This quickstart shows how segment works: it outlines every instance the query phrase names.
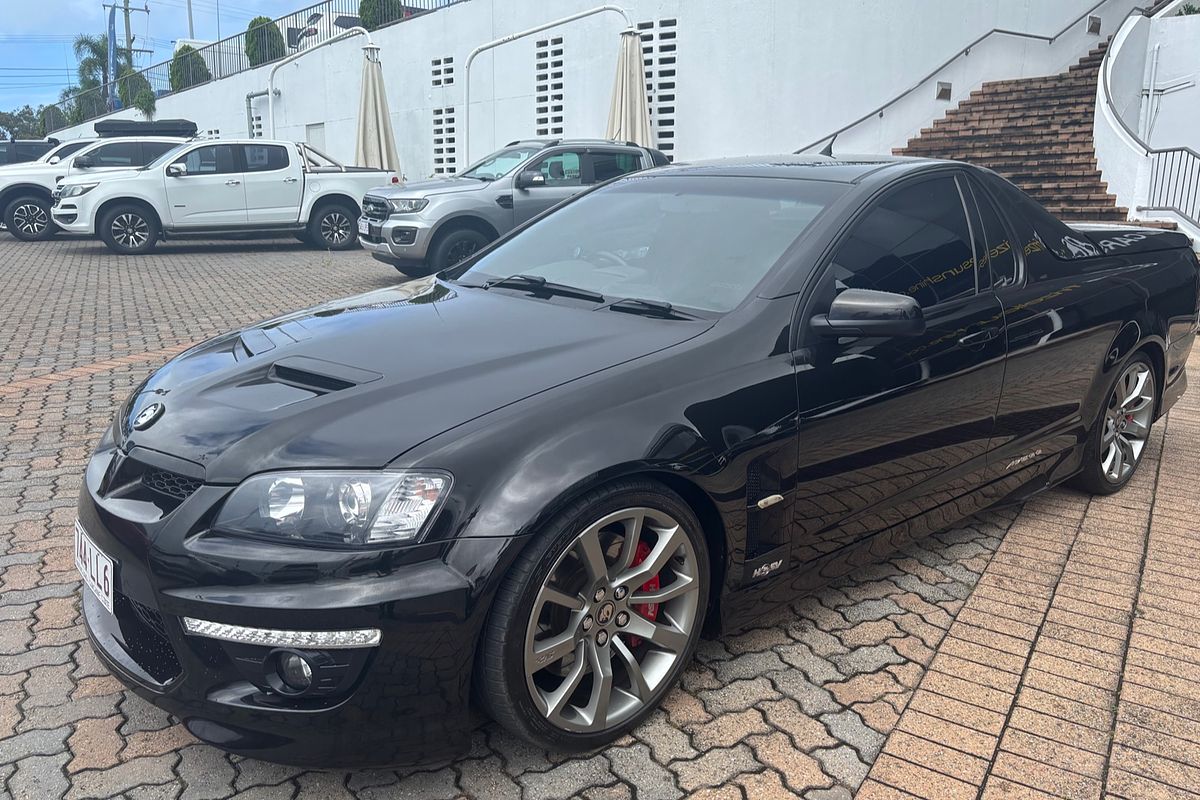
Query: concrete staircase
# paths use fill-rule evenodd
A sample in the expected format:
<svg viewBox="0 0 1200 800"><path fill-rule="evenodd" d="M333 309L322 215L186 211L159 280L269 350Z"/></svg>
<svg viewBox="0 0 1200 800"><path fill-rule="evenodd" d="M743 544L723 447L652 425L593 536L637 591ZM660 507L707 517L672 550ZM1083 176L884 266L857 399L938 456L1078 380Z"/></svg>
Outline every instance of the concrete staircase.
<svg viewBox="0 0 1200 800"><path fill-rule="evenodd" d="M1100 66L1108 43L1100 45L1061 75L988 82L905 146L894 150L895 154L960 160L987 167L1010 179L1065 221L1126 221L1129 209L1119 207L1101 177L1094 152L1093 131L1094 106Z"/></svg>

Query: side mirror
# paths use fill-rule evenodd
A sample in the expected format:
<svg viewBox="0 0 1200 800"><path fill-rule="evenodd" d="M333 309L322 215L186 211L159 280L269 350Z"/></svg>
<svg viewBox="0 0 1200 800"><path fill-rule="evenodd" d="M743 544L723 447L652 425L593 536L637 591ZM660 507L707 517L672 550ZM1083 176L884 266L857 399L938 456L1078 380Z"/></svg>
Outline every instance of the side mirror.
<svg viewBox="0 0 1200 800"><path fill-rule="evenodd" d="M522 172L518 175L515 186L519 189L526 189L534 187L541 187L546 185L546 176L537 170L530 169Z"/></svg>
<svg viewBox="0 0 1200 800"><path fill-rule="evenodd" d="M179 163L172 163L166 167L166 175L173 177L182 177L187 175L187 169L185 164Z"/></svg>
<svg viewBox="0 0 1200 800"><path fill-rule="evenodd" d="M832 337L912 337L924 334L926 327L922 310L915 299L907 295L871 290L853 288L844 290L834 300L828 313L813 317L809 326L820 335Z"/></svg>
<svg viewBox="0 0 1200 800"><path fill-rule="evenodd" d="M76 168L80 168L85 169L95 167L95 162L90 155L86 155L75 157L73 164Z"/></svg>
<svg viewBox="0 0 1200 800"><path fill-rule="evenodd" d="M48 160L48 164L53 165L58 164L61 160L59 156L53 156Z"/></svg>

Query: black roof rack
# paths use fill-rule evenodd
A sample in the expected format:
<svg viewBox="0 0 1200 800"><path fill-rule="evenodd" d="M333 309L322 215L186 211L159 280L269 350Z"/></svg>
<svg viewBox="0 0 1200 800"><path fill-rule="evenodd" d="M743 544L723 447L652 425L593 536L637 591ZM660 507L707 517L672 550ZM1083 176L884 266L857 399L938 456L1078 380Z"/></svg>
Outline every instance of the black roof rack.
<svg viewBox="0 0 1200 800"><path fill-rule="evenodd" d="M183 119L171 119L148 121L115 119L97 121L93 126L97 135L102 138L126 136L176 136L182 138L190 138L199 130L195 122Z"/></svg>

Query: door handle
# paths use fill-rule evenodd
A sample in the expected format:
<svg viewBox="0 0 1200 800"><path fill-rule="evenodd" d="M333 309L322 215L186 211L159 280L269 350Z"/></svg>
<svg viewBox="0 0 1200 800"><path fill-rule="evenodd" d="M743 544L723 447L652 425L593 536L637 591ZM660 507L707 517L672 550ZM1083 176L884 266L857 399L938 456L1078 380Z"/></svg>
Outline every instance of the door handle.
<svg viewBox="0 0 1200 800"><path fill-rule="evenodd" d="M980 346L998 337L1000 332L997 327L987 327L980 330L962 337L958 341L959 345L970 348Z"/></svg>
<svg viewBox="0 0 1200 800"><path fill-rule="evenodd" d="M299 179L295 177L288 177L284 179L284 183L296 183Z"/></svg>
<svg viewBox="0 0 1200 800"><path fill-rule="evenodd" d="M241 181L236 179L230 179L225 182L225 185L230 186L235 186L240 185Z"/></svg>

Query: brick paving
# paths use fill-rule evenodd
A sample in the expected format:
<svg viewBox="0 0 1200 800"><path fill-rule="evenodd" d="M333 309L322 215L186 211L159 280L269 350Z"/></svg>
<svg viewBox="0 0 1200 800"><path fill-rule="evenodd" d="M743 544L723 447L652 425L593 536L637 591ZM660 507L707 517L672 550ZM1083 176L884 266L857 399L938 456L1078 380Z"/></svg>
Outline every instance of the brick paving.
<svg viewBox="0 0 1200 800"><path fill-rule="evenodd" d="M230 756L196 741L170 717L124 690L94 659L80 625L70 532L84 461L115 406L155 365L195 340L284 311L395 282L396 273L359 253L320 254L289 241L167 245L144 259L118 259L86 239L22 245L0 233L0 706L0 797L252 798L736 798L1067 797L1155 798L1200 796L1200 546L1191 532L1200 504L1192 485L1199 465L1200 397L1194 390L1158 427L1135 482L1115 497L1091 499L1065 489L1048 493L1015 510L988 512L922 541L762 620L759 627L719 641L704 641L679 690L634 734L596 754L570 757L539 751L481 720L469 756L451 764L406 771L316 772Z"/></svg>

